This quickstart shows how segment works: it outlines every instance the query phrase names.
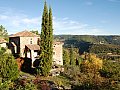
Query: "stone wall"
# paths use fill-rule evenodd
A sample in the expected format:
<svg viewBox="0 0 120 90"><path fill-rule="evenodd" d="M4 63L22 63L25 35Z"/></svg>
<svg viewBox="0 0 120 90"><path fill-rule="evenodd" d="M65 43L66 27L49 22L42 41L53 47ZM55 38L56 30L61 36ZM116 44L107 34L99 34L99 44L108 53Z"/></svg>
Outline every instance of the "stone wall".
<svg viewBox="0 0 120 90"><path fill-rule="evenodd" d="M58 43L54 43L53 46L53 64L59 65L63 65L63 57L62 59L63 51L62 49L63 43L57 42Z"/></svg>
<svg viewBox="0 0 120 90"><path fill-rule="evenodd" d="M10 45L12 41L13 42L14 42L17 47L17 54L20 54L21 57L25 57L25 45L32 44L36 44L37 45L38 44L38 40L40 40L40 37L10 37L9 40ZM54 42L53 45L53 64L59 65L63 65L63 57L62 59L63 51L62 49L63 43L59 42ZM10 48L12 51L14 47L12 46L10 46ZM33 56L35 54L36 56L36 53L33 54L32 52Z"/></svg>
<svg viewBox="0 0 120 90"><path fill-rule="evenodd" d="M38 38L40 37L20 37L20 49L21 57L25 57L24 51L25 49L25 45L30 44L38 44Z"/></svg>

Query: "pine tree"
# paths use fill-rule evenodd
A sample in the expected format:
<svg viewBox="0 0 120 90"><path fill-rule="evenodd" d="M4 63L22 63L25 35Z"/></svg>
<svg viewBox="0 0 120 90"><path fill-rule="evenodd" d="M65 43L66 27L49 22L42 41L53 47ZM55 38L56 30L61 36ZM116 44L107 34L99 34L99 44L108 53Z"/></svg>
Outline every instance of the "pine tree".
<svg viewBox="0 0 120 90"><path fill-rule="evenodd" d="M43 76L47 76L48 75L51 68L52 62L52 54L53 48L52 50L53 36L52 19L52 11L50 7L49 13L48 15L48 10L46 2L45 2L43 14L42 19L42 23L41 27L42 25L41 34L41 40L40 45L41 51L40 58L40 62L38 70L39 73L40 71Z"/></svg>

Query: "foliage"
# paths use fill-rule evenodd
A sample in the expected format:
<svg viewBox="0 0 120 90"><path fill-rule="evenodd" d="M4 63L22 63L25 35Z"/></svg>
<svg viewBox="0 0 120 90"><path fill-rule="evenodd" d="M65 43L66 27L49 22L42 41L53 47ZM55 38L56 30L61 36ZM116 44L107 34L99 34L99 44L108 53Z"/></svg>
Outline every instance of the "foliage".
<svg viewBox="0 0 120 90"><path fill-rule="evenodd" d="M120 36L118 35L113 35L105 36L101 36L87 35L55 35L55 39L63 40L67 41L76 41L80 42L81 41L88 42L96 44L100 44L100 42L106 44L120 45ZM75 42L73 42L73 43L74 43Z"/></svg>
<svg viewBox="0 0 120 90"><path fill-rule="evenodd" d="M109 83L110 89L119 90L120 88L120 65L119 61L115 60L117 61L108 60L104 60L103 64L103 68L99 71L101 76L102 77L103 77L109 81Z"/></svg>
<svg viewBox="0 0 120 90"><path fill-rule="evenodd" d="M74 53L73 48L74 47L71 47L70 52L70 65L75 65Z"/></svg>
<svg viewBox="0 0 120 90"><path fill-rule="evenodd" d="M104 56L102 55L107 53L120 54L120 36L115 35L113 36L101 36L85 35L55 35L55 39L64 40L64 47L68 48L72 47L70 46L73 45L73 47L79 48L79 53L82 54L85 52L98 54L100 53L102 54L101 57ZM109 58L104 57L107 59Z"/></svg>
<svg viewBox="0 0 120 90"><path fill-rule="evenodd" d="M48 76L49 72L51 68L52 64L53 51L52 47L53 43L52 45L53 41L53 35L52 20L52 11L50 7L49 11L49 15L48 12L48 10L46 2L45 2L43 14L42 18L42 22L41 37L41 41L40 45L41 51L40 58L40 62L39 66L38 71L41 72L42 75L44 76Z"/></svg>
<svg viewBox="0 0 120 90"><path fill-rule="evenodd" d="M120 46L116 45L106 44L96 44L92 45L89 49L89 51L92 53L97 53L95 54L102 53L106 53L104 54L111 53L116 54L120 54L119 52L120 48Z"/></svg>
<svg viewBox="0 0 120 90"><path fill-rule="evenodd" d="M69 65L70 64L70 60L69 51L67 49L63 49L63 64L65 65Z"/></svg>
<svg viewBox="0 0 120 90"><path fill-rule="evenodd" d="M82 58L85 60L82 60L80 66L75 66L69 65L71 66L67 65L66 65L64 69L66 70L61 75L69 79L70 81L71 86L72 84L72 89L77 90L84 90L89 89L87 90L91 89L90 90L96 89L94 90L99 90L103 84L101 83L105 83L104 78L101 77L99 73L99 71L102 67L102 60L98 58L93 54L85 54L87 55L83 55Z"/></svg>
<svg viewBox="0 0 120 90"><path fill-rule="evenodd" d="M9 90L9 87L7 82L3 82L5 83L0 83L0 89L5 90Z"/></svg>
<svg viewBox="0 0 120 90"><path fill-rule="evenodd" d="M0 55L1 55L6 52L6 49L2 47L0 47Z"/></svg>
<svg viewBox="0 0 120 90"><path fill-rule="evenodd" d="M39 90L37 88L32 81L25 79L20 79L14 82L14 87L12 87L16 90Z"/></svg>
<svg viewBox="0 0 120 90"><path fill-rule="evenodd" d="M38 31L39 30L32 30L31 32L37 35L40 35Z"/></svg>
<svg viewBox="0 0 120 90"><path fill-rule="evenodd" d="M74 48L73 47L69 48L64 48L63 51L63 64L66 65L80 65L80 64L82 60L82 58L80 57L78 48Z"/></svg>
<svg viewBox="0 0 120 90"><path fill-rule="evenodd" d="M119 79L118 73L114 73L114 76L115 74L116 78L113 77L109 78L102 75L101 72L99 74L99 70L94 70L94 68L91 68L93 71L90 70L90 68L89 69L90 71L87 70L86 72L85 68L86 68L88 67L84 67L84 71L85 70L84 72L82 71L83 67L73 66L67 66L69 65L65 66L65 70L61 75L61 76L65 77L69 80L69 84L73 86L71 88L74 90L118 90L120 89L120 85L119 85L120 83L118 77ZM117 71L113 69L113 72L115 72ZM102 69L105 67L107 66L102 66L104 67ZM105 63L104 65L106 65ZM89 66L91 67L93 66ZM118 67L120 67L119 65Z"/></svg>
<svg viewBox="0 0 120 90"><path fill-rule="evenodd" d="M104 59L104 63L102 64L104 64L102 69L100 71L101 76L108 78L112 78L114 80L118 80L116 81L120 80L120 62L119 61L105 60Z"/></svg>
<svg viewBox="0 0 120 90"><path fill-rule="evenodd" d="M49 62L48 63L50 67L50 69L51 69L53 57L53 28L52 15L52 8L50 6L49 13L49 26L48 39L49 39L48 42L48 49L49 47L48 51L49 55L48 56L48 60Z"/></svg>
<svg viewBox="0 0 120 90"><path fill-rule="evenodd" d="M0 26L0 39L2 37L3 38L7 40L8 40L8 34L6 29L4 29L6 28L1 25Z"/></svg>
<svg viewBox="0 0 120 90"><path fill-rule="evenodd" d="M1 77L3 82L9 80L7 81L11 80L13 81L13 80L17 79L19 74L18 67L14 58L11 54L9 54L5 53L1 55L0 60L0 77Z"/></svg>
<svg viewBox="0 0 120 90"><path fill-rule="evenodd" d="M83 60L84 59L79 56L77 62L76 60L76 65L79 65L80 66Z"/></svg>
<svg viewBox="0 0 120 90"><path fill-rule="evenodd" d="M14 58L11 54L8 53L8 49L2 48L0 48L0 90L2 87L2 90L9 90L10 87L13 86L13 82L11 82L17 79L19 74L18 69L16 62Z"/></svg>
<svg viewBox="0 0 120 90"><path fill-rule="evenodd" d="M79 66L67 65L65 65L64 69L65 69L63 74L61 74L69 79L74 80L78 80L78 75L80 74L80 70Z"/></svg>
<svg viewBox="0 0 120 90"><path fill-rule="evenodd" d="M95 54L86 54L82 57L84 57L84 59L82 63L81 64L81 71L87 73L91 72L92 73L96 73L102 68L103 62L100 58L97 58Z"/></svg>
<svg viewBox="0 0 120 90"><path fill-rule="evenodd" d="M50 69L48 65L50 65L46 62L50 62L48 60L48 54L49 56L48 51L48 37L49 33L48 35L49 29L49 22L48 9L46 3L47 2L45 2L43 14L42 19L42 24L41 37L41 46L40 44L41 48L40 46L41 50L41 54L40 57L41 55L40 60L41 58L40 62L40 66L39 64L42 75L47 76L49 72Z"/></svg>

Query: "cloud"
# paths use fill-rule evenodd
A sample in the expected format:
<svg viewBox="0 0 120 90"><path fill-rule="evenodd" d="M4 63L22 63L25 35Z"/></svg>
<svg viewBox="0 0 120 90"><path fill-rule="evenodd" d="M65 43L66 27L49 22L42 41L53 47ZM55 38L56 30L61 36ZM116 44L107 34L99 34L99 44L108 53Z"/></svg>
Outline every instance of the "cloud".
<svg viewBox="0 0 120 90"><path fill-rule="evenodd" d="M0 15L0 20L4 20L8 19L8 16L4 15Z"/></svg>
<svg viewBox="0 0 120 90"><path fill-rule="evenodd" d="M28 24L39 24L40 22L40 17L36 17L38 18L30 18L32 19L26 18L25 18L20 21L23 21L23 23Z"/></svg>
<svg viewBox="0 0 120 90"><path fill-rule="evenodd" d="M0 24L1 24L6 27L6 30L7 28L9 34L12 34L20 31L27 30L35 30L33 29L39 30L40 33L41 27L41 16L35 17L30 18L29 15L24 14L24 12L23 11L19 11L12 9L2 8L4 9L0 9ZM103 32L104 30L98 28L78 21L72 20L71 19L67 17L63 18L53 17L53 24L54 30L54 34L67 34L82 35L94 35L105 34L107 33Z"/></svg>
<svg viewBox="0 0 120 90"><path fill-rule="evenodd" d="M3 8L2 6L2 10L0 7L0 24L1 24L6 27L7 30L9 34L15 33L19 31L22 31L26 29L28 30L29 29L38 29L36 30L40 29L40 27L41 17L35 17L31 18L25 14L23 12L8 8Z"/></svg>
<svg viewBox="0 0 120 90"><path fill-rule="evenodd" d="M69 18L63 19L65 18L61 19L60 18L58 19L59 18L54 18L53 22L55 23L53 23L54 29L54 33L57 34L67 34L82 35L101 35L105 34L104 30L100 29L96 27L90 26L91 25L81 23L77 21L71 20Z"/></svg>

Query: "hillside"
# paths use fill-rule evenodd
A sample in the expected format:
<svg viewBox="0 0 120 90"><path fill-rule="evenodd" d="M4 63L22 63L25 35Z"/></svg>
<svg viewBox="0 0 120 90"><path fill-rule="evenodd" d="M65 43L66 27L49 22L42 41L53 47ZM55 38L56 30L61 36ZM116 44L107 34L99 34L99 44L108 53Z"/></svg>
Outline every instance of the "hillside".
<svg viewBox="0 0 120 90"><path fill-rule="evenodd" d="M99 53L105 53L105 54L109 53L120 54L120 36L115 35L111 36L102 36L86 35L58 35L54 36L55 38L55 39L64 41L64 47L70 47L72 45L77 48L79 48L80 55L81 54L84 52L90 52L98 54Z"/></svg>
<svg viewBox="0 0 120 90"><path fill-rule="evenodd" d="M55 35L55 37L54 35L55 39L63 40L67 41L65 40L72 40L83 41L93 43L100 44L98 43L111 44L120 45L120 36L116 35L105 36L107 35L102 36L88 35Z"/></svg>

